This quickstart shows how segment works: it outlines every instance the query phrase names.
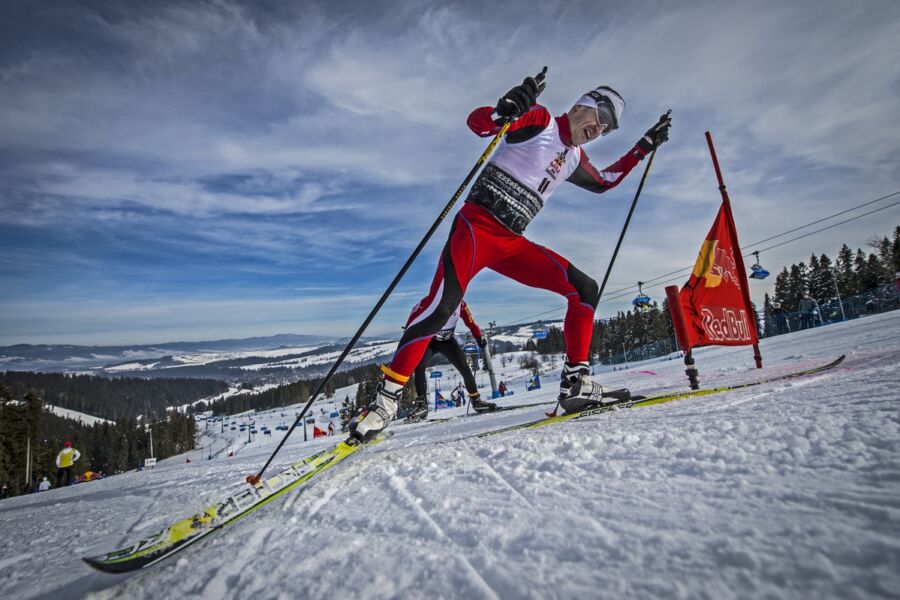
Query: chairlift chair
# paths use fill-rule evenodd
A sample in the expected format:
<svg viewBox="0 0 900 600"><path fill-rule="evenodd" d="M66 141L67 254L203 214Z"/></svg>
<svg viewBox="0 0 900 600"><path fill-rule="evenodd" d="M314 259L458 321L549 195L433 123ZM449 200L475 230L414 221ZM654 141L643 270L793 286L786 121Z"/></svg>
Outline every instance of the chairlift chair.
<svg viewBox="0 0 900 600"><path fill-rule="evenodd" d="M652 299L642 291L643 282L638 281L638 285L639 289L639 294L633 299L632 303L636 311L642 311L651 307Z"/></svg>
<svg viewBox="0 0 900 600"><path fill-rule="evenodd" d="M749 276L749 278L763 280L769 276L770 272L763 267L759 263L759 250L752 253L755 257L755 262L750 268L752 272Z"/></svg>

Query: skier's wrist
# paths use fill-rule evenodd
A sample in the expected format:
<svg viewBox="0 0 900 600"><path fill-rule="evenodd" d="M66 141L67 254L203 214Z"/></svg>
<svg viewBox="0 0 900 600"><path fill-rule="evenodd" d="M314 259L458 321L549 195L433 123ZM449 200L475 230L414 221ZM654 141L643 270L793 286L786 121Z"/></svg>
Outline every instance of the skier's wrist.
<svg viewBox="0 0 900 600"><path fill-rule="evenodd" d="M646 136L642 136L636 143L633 149L634 154L639 158L642 159L648 154L654 150L654 145L650 139Z"/></svg>

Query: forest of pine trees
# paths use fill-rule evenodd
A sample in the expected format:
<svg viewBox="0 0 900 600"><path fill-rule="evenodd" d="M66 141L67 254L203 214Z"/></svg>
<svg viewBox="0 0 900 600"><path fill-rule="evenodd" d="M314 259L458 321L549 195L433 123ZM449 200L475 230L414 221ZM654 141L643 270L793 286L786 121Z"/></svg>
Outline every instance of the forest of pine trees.
<svg viewBox="0 0 900 600"><path fill-rule="evenodd" d="M674 332L668 308L668 301L664 300L661 308L655 301L646 309L639 312L635 311L621 312L607 321L595 321L590 350L592 357L596 360L602 360L611 354L615 355L623 352L623 345L629 349L639 347L655 341L673 338ZM563 331L555 327L550 327L547 338L539 340L529 340L524 350L534 350L541 354L561 353L565 351L565 343Z"/></svg>
<svg viewBox="0 0 900 600"><path fill-rule="evenodd" d="M32 390L17 398L7 386L0 384L0 483L5 484L11 496L33 491L35 483L45 476L55 485L55 459L65 441L70 441L82 456L75 466L75 475L90 471L112 474L135 468L150 456L150 432L132 417L120 419L114 425L107 423L90 426L45 412L43 399ZM193 449L196 429L193 417L170 411L165 417L152 420L149 425L153 436L154 455L160 459ZM26 482L26 450L30 445L32 458L32 482Z"/></svg>
<svg viewBox="0 0 900 600"><path fill-rule="evenodd" d="M771 309L771 302L777 300L788 313L798 311L798 302L804 290L809 289L812 297L821 303L836 296L835 281L842 297L847 297L869 291L881 285L893 283L896 274L900 269L900 225L894 229L892 238L873 239L870 243L871 251L867 255L860 247L854 252L844 243L833 261L827 254L811 255L808 263L802 262L785 267L776 277L773 297L766 295L764 308L768 314Z"/></svg>
<svg viewBox="0 0 900 600"><path fill-rule="evenodd" d="M116 421L146 415L165 415L167 407L180 406L227 391L228 386L225 382L208 379L178 378L145 379L137 378L114 378L86 375L8 371L0 374L0 383L10 388L13 397L20 398L29 392L35 392L45 403Z"/></svg>
<svg viewBox="0 0 900 600"><path fill-rule="evenodd" d="M808 264L803 262L786 267L776 276L774 296L765 295L765 311L770 313L772 300L777 299L787 312L795 312L804 289L809 289L812 297L821 302L835 297L835 280L843 298L862 293L886 284L893 284L896 274L900 269L900 225L894 229L892 238L885 237L870 241L872 252L867 254L858 248L855 253L844 243L834 261L825 254L811 256ZM666 299L660 307L654 302L648 310L621 312L607 321L595 321L590 351L593 360L602 360L607 356L623 353L623 347L630 349L637 348L656 341L668 340L675 337ZM525 349L544 354L565 352L565 343L562 329L553 327L548 330L548 338L540 340L529 340Z"/></svg>

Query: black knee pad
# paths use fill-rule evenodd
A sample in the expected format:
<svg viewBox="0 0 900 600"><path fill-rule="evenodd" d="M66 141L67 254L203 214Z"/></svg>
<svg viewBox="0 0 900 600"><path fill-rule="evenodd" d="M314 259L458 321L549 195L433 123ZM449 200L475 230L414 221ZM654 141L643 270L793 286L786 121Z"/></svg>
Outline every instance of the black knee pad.
<svg viewBox="0 0 900 600"><path fill-rule="evenodd" d="M579 295L581 302L591 305L596 311L599 301L599 284L592 278L570 264L567 270L568 279Z"/></svg>

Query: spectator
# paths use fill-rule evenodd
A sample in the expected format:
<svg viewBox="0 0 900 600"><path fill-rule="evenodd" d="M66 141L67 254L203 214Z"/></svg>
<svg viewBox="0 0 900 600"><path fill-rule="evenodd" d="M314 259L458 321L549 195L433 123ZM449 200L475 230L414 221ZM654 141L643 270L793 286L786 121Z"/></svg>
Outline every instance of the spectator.
<svg viewBox="0 0 900 600"><path fill-rule="evenodd" d="M71 441L66 441L63 448L56 457L57 475L57 485L60 487L74 483L74 478L72 473L74 464L80 457L80 452L72 447Z"/></svg>
<svg viewBox="0 0 900 600"><path fill-rule="evenodd" d="M500 393L501 397L505 397L505 395L507 391L507 387L504 381L501 380L498 386L498 392Z"/></svg>
<svg viewBox="0 0 900 600"><path fill-rule="evenodd" d="M6 499L9 495L9 490L7 485L3 484L0 488L0 499Z"/></svg>
<svg viewBox="0 0 900 600"><path fill-rule="evenodd" d="M787 314L779 301L776 300L771 303L771 311L769 314L769 321L770 325L769 330L771 336L780 335L790 332L790 325L788 321Z"/></svg>
<svg viewBox="0 0 900 600"><path fill-rule="evenodd" d="M898 295L900 295L900 271L897 271L895 275L895 288Z"/></svg>
<svg viewBox="0 0 900 600"><path fill-rule="evenodd" d="M334 422L329 422L328 427L328 434L329 436L334 435L335 431L335 429L333 423Z"/></svg>
<svg viewBox="0 0 900 600"><path fill-rule="evenodd" d="M38 491L41 492L47 491L51 489L51 485L46 476L44 476L41 481L38 487Z"/></svg>
<svg viewBox="0 0 900 600"><path fill-rule="evenodd" d="M801 329L811 328L815 326L815 321L819 314L819 306L815 299L812 298L808 289L803 291L803 296L799 302L799 310L801 322Z"/></svg>

